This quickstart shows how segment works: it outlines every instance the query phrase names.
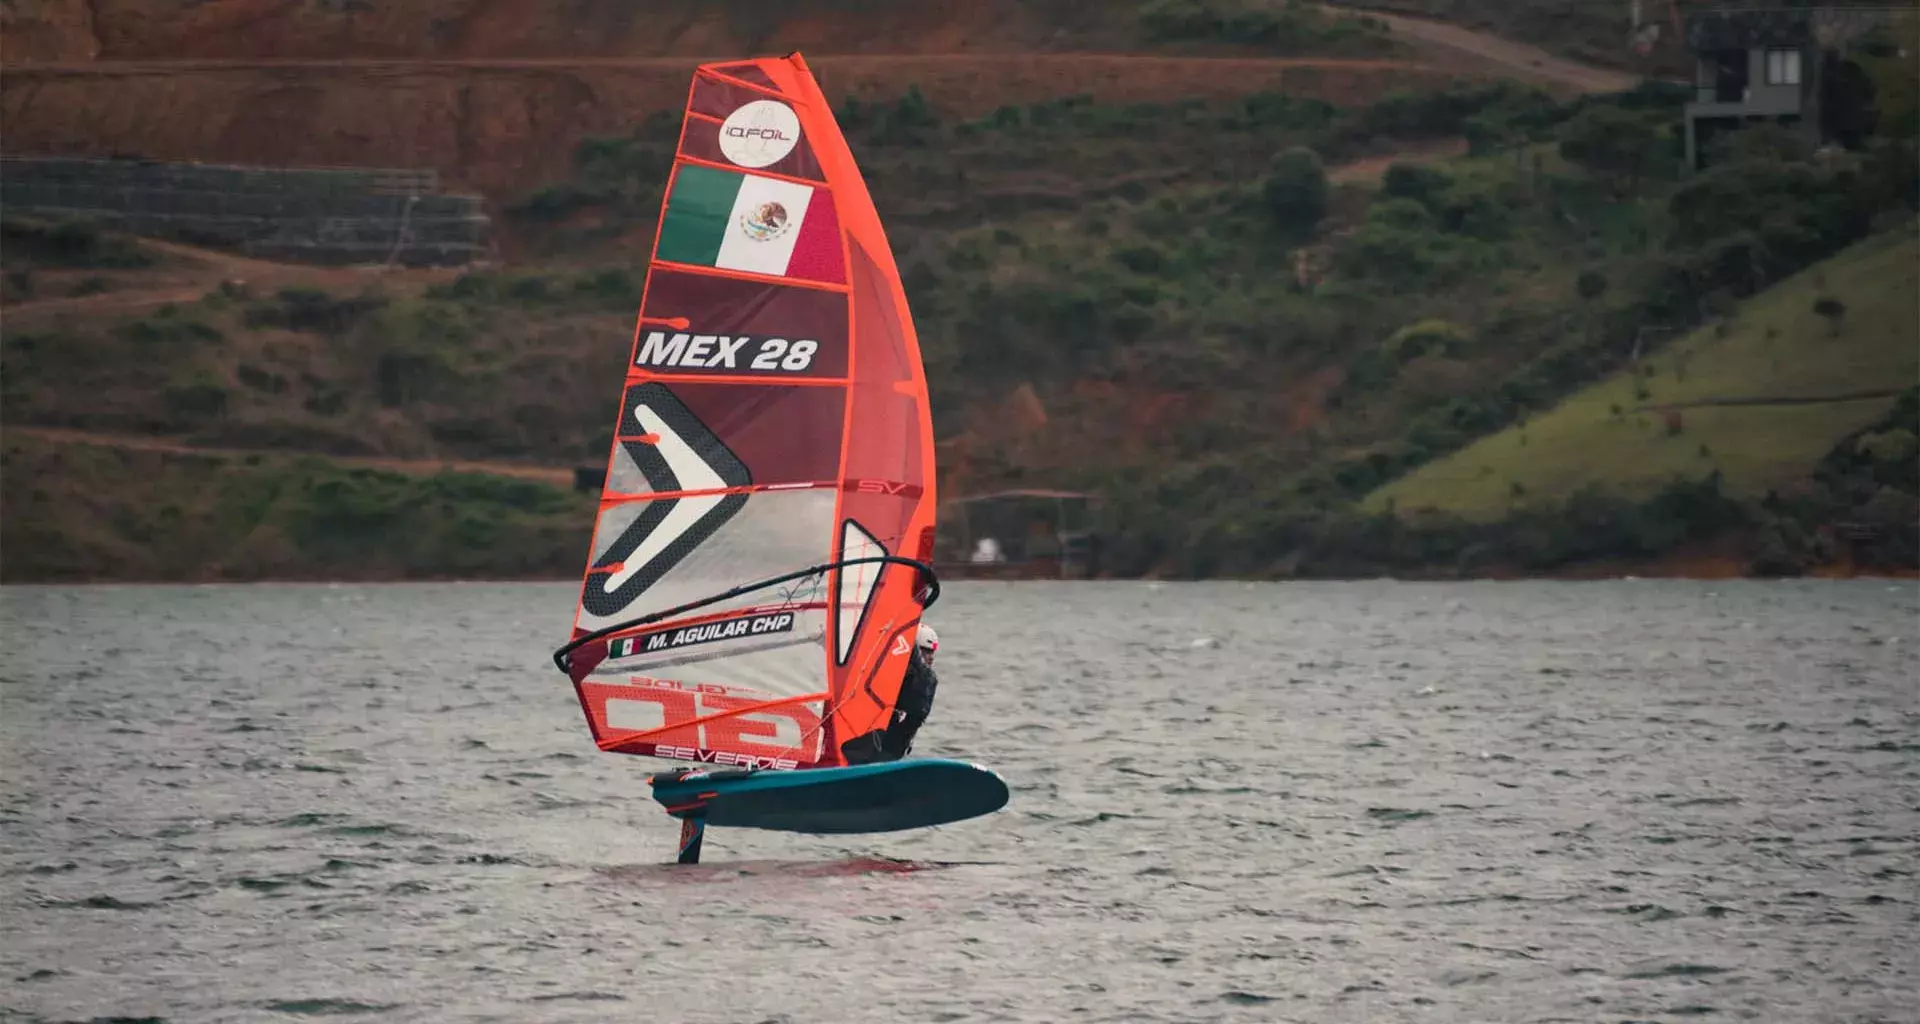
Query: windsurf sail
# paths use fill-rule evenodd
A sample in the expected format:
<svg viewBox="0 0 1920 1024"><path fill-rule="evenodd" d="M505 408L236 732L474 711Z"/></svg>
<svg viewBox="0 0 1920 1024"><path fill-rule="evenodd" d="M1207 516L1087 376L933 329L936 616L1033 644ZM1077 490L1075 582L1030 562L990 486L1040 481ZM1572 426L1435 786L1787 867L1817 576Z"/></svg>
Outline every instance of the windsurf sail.
<svg viewBox="0 0 1920 1024"><path fill-rule="evenodd" d="M878 215L828 102L799 54L701 66L695 71L647 275L572 637L554 659L572 680L596 743L606 751L760 768L804 768L846 764L842 746L889 723L922 609L938 595L929 563L935 529L935 464L926 383L908 304Z"/></svg>

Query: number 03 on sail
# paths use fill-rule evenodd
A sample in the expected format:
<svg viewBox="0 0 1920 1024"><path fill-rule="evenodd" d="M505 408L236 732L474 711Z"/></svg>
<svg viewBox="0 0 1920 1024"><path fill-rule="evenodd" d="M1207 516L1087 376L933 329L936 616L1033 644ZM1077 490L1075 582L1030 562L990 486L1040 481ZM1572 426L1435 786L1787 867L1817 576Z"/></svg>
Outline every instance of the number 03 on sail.
<svg viewBox="0 0 1920 1024"><path fill-rule="evenodd" d="M830 833L921 827L992 812L1008 799L997 776L961 761L921 760L847 767L842 745L890 723L921 613L940 593L930 562L935 528L935 465L926 382L908 304L877 212L828 103L800 55L704 65L694 75L646 281L572 637L553 657L572 682L600 750L697 762L693 768L651 777L655 797L684 823L682 861L696 860L705 823Z"/></svg>

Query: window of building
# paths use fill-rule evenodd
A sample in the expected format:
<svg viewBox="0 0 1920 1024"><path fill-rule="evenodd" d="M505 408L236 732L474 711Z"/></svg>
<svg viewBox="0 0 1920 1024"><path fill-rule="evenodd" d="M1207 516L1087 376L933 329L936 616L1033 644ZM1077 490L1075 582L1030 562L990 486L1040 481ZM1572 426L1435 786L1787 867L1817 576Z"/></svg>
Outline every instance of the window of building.
<svg viewBox="0 0 1920 1024"><path fill-rule="evenodd" d="M1767 51L1765 80L1768 85L1789 85L1796 86L1801 84L1801 52L1793 49L1773 49Z"/></svg>

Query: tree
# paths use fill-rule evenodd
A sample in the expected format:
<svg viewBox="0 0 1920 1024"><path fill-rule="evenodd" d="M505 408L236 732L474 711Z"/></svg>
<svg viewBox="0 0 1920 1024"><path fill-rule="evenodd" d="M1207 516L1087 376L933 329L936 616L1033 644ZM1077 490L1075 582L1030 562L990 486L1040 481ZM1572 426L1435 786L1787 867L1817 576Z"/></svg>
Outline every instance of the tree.
<svg viewBox="0 0 1920 1024"><path fill-rule="evenodd" d="M1911 139L1920 134L1920 50L1902 43L1899 37L1884 26L1869 34L1858 48L1854 60L1871 80L1873 103L1878 116L1876 128L1879 134L1890 139Z"/></svg>
<svg viewBox="0 0 1920 1024"><path fill-rule="evenodd" d="M1395 162L1388 167L1382 180L1382 192L1389 197L1412 199L1424 203L1429 203L1452 184L1452 177L1442 170L1418 164Z"/></svg>
<svg viewBox="0 0 1920 1024"><path fill-rule="evenodd" d="M1846 309L1844 303L1837 299L1823 296L1817 299L1812 308L1815 313L1828 321L1830 333L1835 336L1839 336Z"/></svg>
<svg viewBox="0 0 1920 1024"><path fill-rule="evenodd" d="M1590 302L1598 298L1606 292L1609 282L1605 274L1595 270L1588 270L1581 273L1577 281L1577 289L1580 296Z"/></svg>
<svg viewBox="0 0 1920 1024"><path fill-rule="evenodd" d="M1593 106L1568 122L1561 129L1560 152L1562 156L1607 179L1617 196L1631 190L1651 171L1664 147L1660 134L1647 119L1613 106Z"/></svg>
<svg viewBox="0 0 1920 1024"><path fill-rule="evenodd" d="M1275 160L1263 187L1265 201L1277 224L1291 233L1298 235L1310 235L1327 212L1328 200L1328 184L1322 159L1314 150L1304 147L1294 147L1280 154Z"/></svg>

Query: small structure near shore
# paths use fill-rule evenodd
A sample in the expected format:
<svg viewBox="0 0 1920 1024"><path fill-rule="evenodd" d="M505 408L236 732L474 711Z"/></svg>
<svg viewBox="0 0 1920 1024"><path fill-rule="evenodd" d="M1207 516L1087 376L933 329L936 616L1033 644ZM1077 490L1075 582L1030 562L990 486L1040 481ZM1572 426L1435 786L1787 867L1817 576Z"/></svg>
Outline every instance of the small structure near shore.
<svg viewBox="0 0 1920 1024"><path fill-rule="evenodd" d="M1101 537L1096 523L1103 503L1098 494L1042 489L1015 489L966 496L942 502L935 556L935 567L944 578L1081 579L1096 577L1101 570Z"/></svg>

